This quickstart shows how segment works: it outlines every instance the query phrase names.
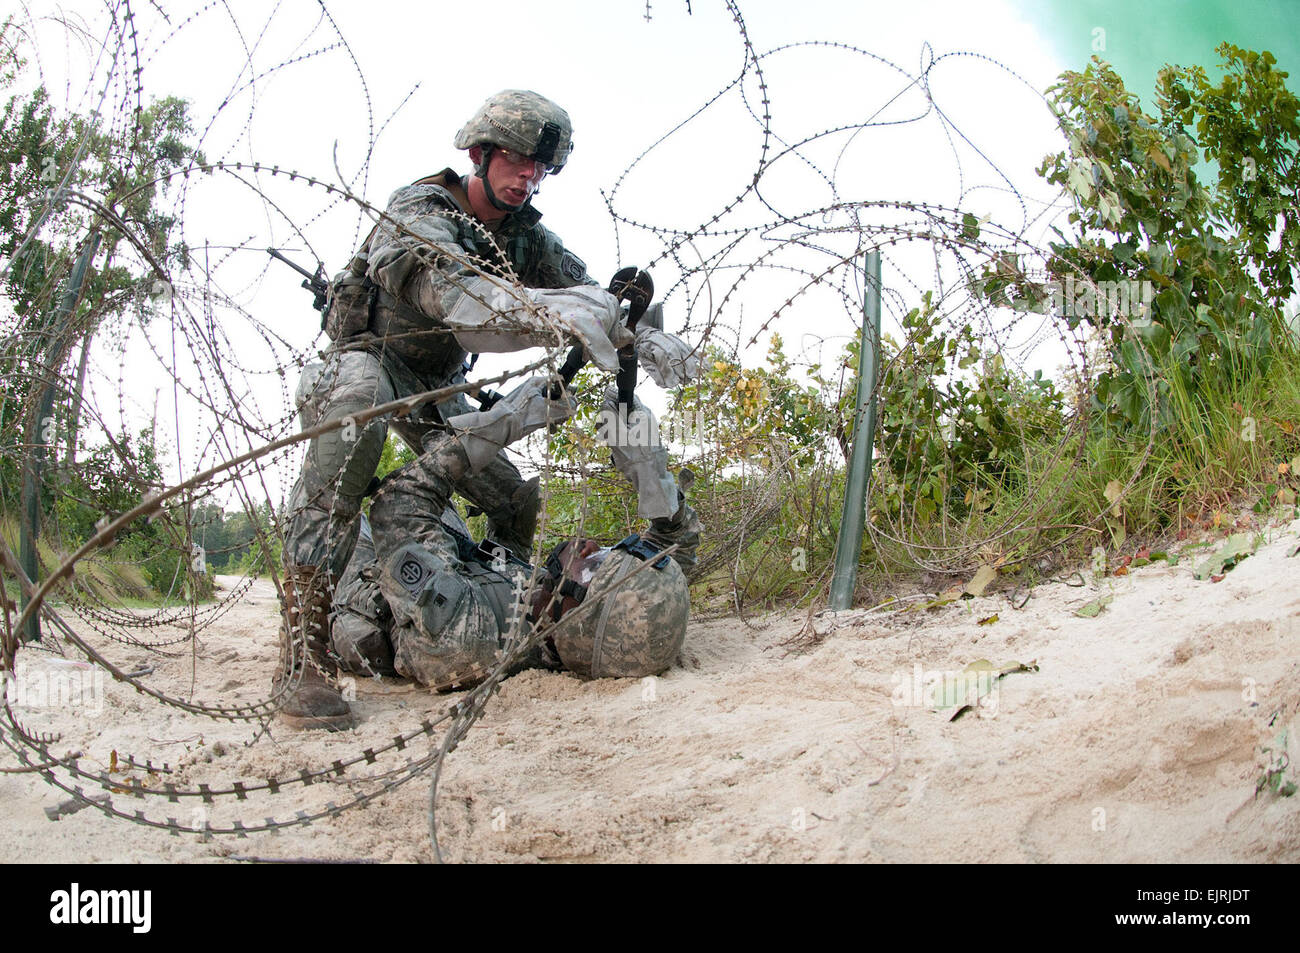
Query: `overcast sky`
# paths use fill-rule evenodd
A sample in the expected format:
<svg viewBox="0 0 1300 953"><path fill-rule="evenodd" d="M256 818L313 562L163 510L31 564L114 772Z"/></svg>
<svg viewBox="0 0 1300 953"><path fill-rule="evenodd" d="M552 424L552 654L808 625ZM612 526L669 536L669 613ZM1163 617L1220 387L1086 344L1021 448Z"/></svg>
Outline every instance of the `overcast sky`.
<svg viewBox="0 0 1300 953"><path fill-rule="evenodd" d="M661 261L655 283L668 297L668 328L691 335L714 322L715 340L751 362L760 361L766 329L782 332L789 350L808 361L833 358L853 333L859 316L838 295L820 290L780 307L806 280L779 271L748 279L727 295L745 267L803 228L821 252L783 251L771 264L817 271L854 249L861 236L852 213L827 213L762 235L752 230L836 204L896 201L960 207L1015 235L1045 227L1044 210L1055 196L1033 173L1044 156L1062 146L1040 94L1066 66L1079 68L1100 39L1088 16L1065 17L1057 5L997 0L889 4L824 0L742 0L743 24L762 67L699 113L740 75L746 58L739 24L720 0L562 0L552 3L481 0L472 4L284 1L134 5L136 33L121 45L108 28L114 3L30 4L14 10L30 32L29 66L66 108L129 120L137 58L144 99L173 95L189 98L207 159L280 166L333 182L381 208L392 189L449 165L468 172L468 161L450 145L456 131L484 98L503 87L533 88L563 105L574 119L575 150L563 174L546 180L535 202L547 222L603 282L620 265L647 263L664 250L663 232L614 225L605 200L622 216L655 229L692 230L724 211L751 183L763 152L758 115L766 93L773 132L759 193L725 214L716 227L749 233L707 282ZM238 399L261 406L263 419L279 417L292 384L272 373L288 353L313 346L316 317L293 275L259 251L274 243L310 267L342 268L370 224L359 208L302 183L264 174L244 177L258 192L224 175L187 185L182 224L187 242L207 252L217 291L233 298L249 317L217 309L236 351L231 357ZM211 423L182 400L177 413L164 380L135 381L125 403L177 419L182 470L212 462ZM914 242L886 249L887 324L945 276L927 245ZM1132 56L1136 37L1113 12L1130 4L1091 4L1091 21L1104 22L1100 42ZM96 353L99 403L110 404L120 355ZM166 342L133 342L128 359L166 364ZM701 238L683 250L684 258L716 255L732 238ZM242 325L256 323L285 338L278 349ZM818 139L793 156L785 148L838 126L849 131ZM192 274L177 277L182 294L202 291ZM82 28L72 32L51 17L59 12ZM923 90L914 79L935 61Z"/></svg>

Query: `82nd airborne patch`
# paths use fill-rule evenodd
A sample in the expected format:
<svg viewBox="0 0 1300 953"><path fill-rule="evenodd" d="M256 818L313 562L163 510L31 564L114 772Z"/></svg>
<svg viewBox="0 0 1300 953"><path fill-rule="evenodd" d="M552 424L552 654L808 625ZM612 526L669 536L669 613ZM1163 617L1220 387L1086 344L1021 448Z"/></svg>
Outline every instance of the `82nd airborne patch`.
<svg viewBox="0 0 1300 953"><path fill-rule="evenodd" d="M561 258L560 267L561 272L568 278L576 282L580 282L586 279L586 270L585 263L570 252L566 250Z"/></svg>
<svg viewBox="0 0 1300 953"><path fill-rule="evenodd" d="M421 592L425 580L428 574L424 566L418 560L408 557L400 566L398 574L402 584L414 597Z"/></svg>

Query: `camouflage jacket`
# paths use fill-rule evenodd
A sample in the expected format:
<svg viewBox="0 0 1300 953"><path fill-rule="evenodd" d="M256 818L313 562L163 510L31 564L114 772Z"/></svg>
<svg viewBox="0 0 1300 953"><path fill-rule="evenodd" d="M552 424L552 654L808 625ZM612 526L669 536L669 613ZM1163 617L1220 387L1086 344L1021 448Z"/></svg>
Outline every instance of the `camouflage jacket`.
<svg viewBox="0 0 1300 953"><path fill-rule="evenodd" d="M334 281L335 300L327 317L326 329L337 346L373 347L386 362L408 370L429 387L443 386L458 370L467 354L441 321L454 305L465 281L482 274L517 280L529 288L558 288L597 283L587 275L585 264L539 221L542 215L529 205L510 215L492 233L472 215L462 180L449 168L440 173L399 189L390 197L385 217L369 236L348 267ZM433 314L419 310L411 292L411 280L427 268L437 295Z"/></svg>

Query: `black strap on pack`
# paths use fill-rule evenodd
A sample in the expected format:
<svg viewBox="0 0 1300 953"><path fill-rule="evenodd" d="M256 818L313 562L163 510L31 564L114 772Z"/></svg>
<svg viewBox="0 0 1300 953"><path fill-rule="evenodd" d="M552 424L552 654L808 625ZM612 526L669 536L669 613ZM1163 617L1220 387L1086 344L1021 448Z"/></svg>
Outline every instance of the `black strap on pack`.
<svg viewBox="0 0 1300 953"><path fill-rule="evenodd" d="M466 563L475 563L496 570L502 562L515 565L531 572L533 567L513 553L503 545L485 540L480 542L441 521L441 528L450 535L456 543L458 559Z"/></svg>
<svg viewBox="0 0 1300 953"><path fill-rule="evenodd" d="M574 579L566 576L559 557L566 547L571 544L572 540L566 540L556 545L549 554L544 568L554 587L550 601L552 621L558 622L561 616L561 608L564 598L571 597L580 605L585 599L589 588L580 584Z"/></svg>
<svg viewBox="0 0 1300 953"><path fill-rule="evenodd" d="M637 533L633 533L612 547L615 550L622 550L629 553L642 561L653 561L652 568L662 570L667 567L670 557L665 555L655 560L660 551Z"/></svg>
<svg viewBox="0 0 1300 953"><path fill-rule="evenodd" d="M368 286L367 309L367 331L374 333L376 325L375 316L381 290L379 286L368 277L364 280Z"/></svg>

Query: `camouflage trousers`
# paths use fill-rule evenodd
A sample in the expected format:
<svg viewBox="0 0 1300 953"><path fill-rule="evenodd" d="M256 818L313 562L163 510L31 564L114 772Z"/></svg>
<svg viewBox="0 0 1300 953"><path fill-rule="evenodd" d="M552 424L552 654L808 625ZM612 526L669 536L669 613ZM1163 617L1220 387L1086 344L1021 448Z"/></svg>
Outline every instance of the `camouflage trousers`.
<svg viewBox="0 0 1300 953"><path fill-rule="evenodd" d="M290 496L288 525L285 537L284 560L287 565L326 567L336 577L344 573L356 541L360 508L379 463L390 425L417 454L428 440L445 431L441 414L453 415L471 409L462 394L435 407L420 408L409 416L373 420L361 425L347 423L310 441L302 470ZM325 421L340 421L384 403L447 384L428 382L367 350L331 350L324 365L308 365L299 384L297 400L304 429ZM539 499L537 480L526 481L503 453L472 480L458 479L451 487L488 515L488 534L524 559L530 555Z"/></svg>
<svg viewBox="0 0 1300 953"><path fill-rule="evenodd" d="M447 528L442 515L468 467L458 439L447 433L429 439L426 451L418 459L390 475L372 501L370 513L374 552L372 567L361 571L373 579L388 613L392 668L435 689L476 683L495 666L510 639L528 635L524 596L531 582L532 568L499 556L491 565L463 555L462 546ZM516 669L556 665L544 647L537 647L518 663Z"/></svg>

